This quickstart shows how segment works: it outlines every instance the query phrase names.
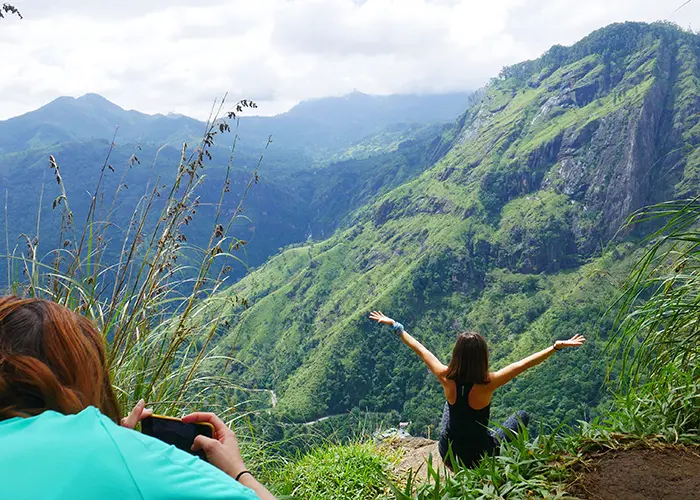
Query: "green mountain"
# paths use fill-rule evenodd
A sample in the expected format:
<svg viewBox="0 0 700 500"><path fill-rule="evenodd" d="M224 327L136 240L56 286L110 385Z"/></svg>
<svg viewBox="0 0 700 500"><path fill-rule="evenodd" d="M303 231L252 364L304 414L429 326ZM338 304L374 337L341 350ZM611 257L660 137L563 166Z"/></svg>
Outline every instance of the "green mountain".
<svg viewBox="0 0 700 500"><path fill-rule="evenodd" d="M304 102L286 113L275 117L242 117L232 167L231 190L238 200L265 151L258 184L246 198L245 213L235 235L247 241L245 262L255 267L286 245L304 241L311 235L331 234L348 213L367 202L371 197L418 175L447 150L440 142L441 125L434 122L453 121L469 102L469 94L410 96L372 96L356 93L343 97ZM134 111L127 111L99 96L90 94L77 99L62 97L33 112L0 123L0 199L7 208L9 250L4 237L0 243L0 256L24 248L20 233L34 238L41 205L40 248L54 248L59 243L60 215L50 203L61 194L48 167L48 156L53 155L62 169L65 187L76 221L84 220L90 201L86 193L94 192L118 125L117 139L107 162L112 166L101 183L105 207L115 205L113 242L121 241L120 231L127 227L134 208L159 177L167 180L174 177L183 140L195 145L206 124L183 116L148 115ZM199 192L202 203L200 217L212 210L210 202L218 201L231 151L226 137L219 137ZM212 228L195 222L187 228L188 242L196 246L206 245ZM243 277L247 268L237 265L231 277ZM6 273L1 273L0 284L7 282ZM264 150L270 135L274 141ZM112 253L120 251L116 243Z"/></svg>
<svg viewBox="0 0 700 500"><path fill-rule="evenodd" d="M32 112L0 122L0 154L17 152L74 141L86 141L94 139L110 140L117 134L118 142L132 144L141 142L162 144L174 142L177 149L183 141L194 139L203 132L204 126L202 122L179 115L149 115L134 111L127 111L97 94L87 94L79 98L61 97Z"/></svg>
<svg viewBox="0 0 700 500"><path fill-rule="evenodd" d="M220 338L220 347L238 359L227 368L235 378L253 386L275 390L280 401L275 410L280 418L304 421L357 408L382 412L397 410L421 433L438 423L442 399L439 388L418 358L390 334L366 320L368 312L377 308L403 322L407 328L446 362L457 332L477 329L490 341L493 365L499 365L578 332L604 340L612 320L602 319L616 291L616 277L626 274L635 250L630 242L646 230L620 235L617 244L601 258L601 252L631 212L650 203L697 194L700 183L700 130L697 118L700 111L700 36L666 24L624 23L598 30L571 47L554 46L539 59L508 67L489 83L478 101L438 141L450 149L433 167L353 211L331 238L285 250L227 292L247 297L251 305L247 310L231 309L231 329ZM515 408L524 408L545 421L589 418L603 397L604 364L600 342L593 341L577 352L559 356L504 388L496 399L495 418Z"/></svg>

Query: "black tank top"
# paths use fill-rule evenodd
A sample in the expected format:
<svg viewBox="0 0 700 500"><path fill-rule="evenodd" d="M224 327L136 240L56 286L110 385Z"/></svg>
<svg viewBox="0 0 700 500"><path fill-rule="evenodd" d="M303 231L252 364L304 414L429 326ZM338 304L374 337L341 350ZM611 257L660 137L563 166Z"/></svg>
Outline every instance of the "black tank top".
<svg viewBox="0 0 700 500"><path fill-rule="evenodd" d="M490 404L478 411L469 406L469 393L474 384L470 383L465 385L457 384L457 397L454 404L448 404L449 417L446 423L446 428L443 437L452 444L452 450L455 457L462 461L467 467L474 466L485 453L491 453L494 448L493 438L487 428L490 416Z"/></svg>

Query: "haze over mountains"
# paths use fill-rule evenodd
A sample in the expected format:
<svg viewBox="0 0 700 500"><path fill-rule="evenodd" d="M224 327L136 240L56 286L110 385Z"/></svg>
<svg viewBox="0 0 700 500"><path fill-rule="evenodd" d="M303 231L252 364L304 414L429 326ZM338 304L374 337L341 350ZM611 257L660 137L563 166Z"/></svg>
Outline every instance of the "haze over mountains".
<svg viewBox="0 0 700 500"><path fill-rule="evenodd" d="M333 152L366 137L380 132L390 125L403 124L422 124L453 121L468 105L470 94L412 95L372 96L356 92L343 97L302 102L288 112L272 117L243 117L240 132L246 147L262 147L270 135L281 144L280 148L305 150L310 153ZM152 115L126 110L96 94L88 94L78 98L61 97L30 113L0 122L0 154L74 141L101 139L111 140L117 131L117 143L166 144L179 148L182 142L200 139L206 123L180 115ZM222 109L225 113L234 103L230 103Z"/></svg>
<svg viewBox="0 0 700 500"><path fill-rule="evenodd" d="M490 342L496 366L575 332L604 339L610 322L604 315L635 249L619 240L603 260L600 253L633 210L654 202L699 194L700 36L666 24L625 23L598 30L572 47L554 46L542 58L508 67L479 95L371 97L359 94L304 103L276 118L243 118L234 168L234 192L241 192L271 133L274 138L261 169L261 180L245 203L249 219L239 228L241 236L251 241L249 262L263 265L227 291L249 298L248 310L231 308L230 329L217 340L224 353L234 352L238 360L229 375L251 387L275 390L280 398L274 416L300 422L359 408L380 412L398 411L420 434L436 426L442 401L439 389L413 354L366 320L367 311L378 308L398 319L446 361L456 333L465 329L481 331ZM155 172L167 175L180 157L178 142L196 139L204 124L181 116L150 116L123 110L96 95L76 99L62 98L33 113L0 123L0 184L9 191L10 234L33 234L41 184L52 153L63 167L66 186L77 200L74 209L78 217L95 182L117 120L121 137L110 161L124 166L136 151L142 164L126 169L125 182L116 174L107 181L115 190L123 181L132 186L120 194L123 221ZM600 351L600 343L592 342L579 352L552 360L547 371L532 371L505 390L494 409L496 416L523 407L544 421L589 418L601 400L604 369L591 369ZM204 200L218 194L229 153L220 143L201 192ZM42 211L43 225L52 219L48 186ZM192 240L208 237L193 224ZM174 144L160 151L152 170L151 164L162 142ZM280 247L295 245L269 259Z"/></svg>
<svg viewBox="0 0 700 500"><path fill-rule="evenodd" d="M344 97L304 102L288 112L274 117L243 117L238 128L233 167L233 192L239 196L264 152L265 156L259 175L263 181L250 195L245 206L247 218L241 220L240 237L250 242L246 262L257 266L281 246L304 240L311 234L332 231L347 212L365 199L361 196L342 200L335 211L322 210L317 206L324 198L334 177L351 175L350 183L364 183L373 178L376 189L385 184L392 185L393 174L380 166L386 162L381 154L383 150L395 150L401 141L411 138L425 142L427 131L453 120L468 106L470 94L410 96L374 96L354 93ZM69 198L77 198L72 207L79 221L89 205L85 193L94 190L111 141L116 132L115 145L108 162L119 172L105 177L105 193L115 193L120 185L130 186L120 190L117 219L126 223L145 186L153 184L158 176L173 177L184 141L195 147L205 130L205 123L179 115L151 115L125 110L98 95L89 94L79 98L61 97L33 112L0 122L0 183L3 201L8 190L8 211L10 219L10 252L16 246L14 238L23 233L34 234L40 197L46 179L45 201L55 199L59 191L48 172L48 155L53 154L62 169ZM217 199L230 156L233 137L219 137L201 194L205 211L207 201ZM59 215L45 202L42 207L42 243L56 245ZM344 161L342 169L336 169L320 183L315 171L335 159ZM194 225L190 240L195 245L207 239L209 229ZM410 178L413 171L403 165L398 179ZM242 266L234 271L234 276L242 276L246 269ZM373 138L358 147L357 142L369 136ZM320 214L322 220L316 225L313 214ZM0 254L5 254L4 241L0 245ZM412 154L408 146L401 155ZM135 155L140 165L132 164Z"/></svg>

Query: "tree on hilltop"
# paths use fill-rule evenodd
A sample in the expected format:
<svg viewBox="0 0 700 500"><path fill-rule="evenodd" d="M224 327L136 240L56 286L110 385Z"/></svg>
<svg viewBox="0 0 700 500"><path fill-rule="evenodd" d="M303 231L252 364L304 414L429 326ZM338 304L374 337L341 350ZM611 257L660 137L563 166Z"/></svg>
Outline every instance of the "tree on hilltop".
<svg viewBox="0 0 700 500"><path fill-rule="evenodd" d="M4 18L7 15L11 14L16 15L21 19L22 19L22 15L16 7L12 5L4 2L0 8L0 18Z"/></svg>

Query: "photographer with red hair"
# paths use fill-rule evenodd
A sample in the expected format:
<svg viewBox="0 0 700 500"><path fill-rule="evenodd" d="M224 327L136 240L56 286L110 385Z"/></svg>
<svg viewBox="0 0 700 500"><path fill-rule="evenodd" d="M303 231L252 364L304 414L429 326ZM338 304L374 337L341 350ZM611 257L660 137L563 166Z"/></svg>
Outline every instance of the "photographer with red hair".
<svg viewBox="0 0 700 500"><path fill-rule="evenodd" d="M141 401L129 417L123 420L112 387L105 356L104 340L89 320L55 303L43 300L2 297L0 303L0 484L3 498L22 499L67 498L132 499L221 499L234 500L275 498L245 468L235 435L218 417L210 413L196 413L183 418L185 423L208 422L214 426L213 439L198 435L193 448L204 451L209 463L158 440L131 430L140 419L150 414Z"/></svg>

